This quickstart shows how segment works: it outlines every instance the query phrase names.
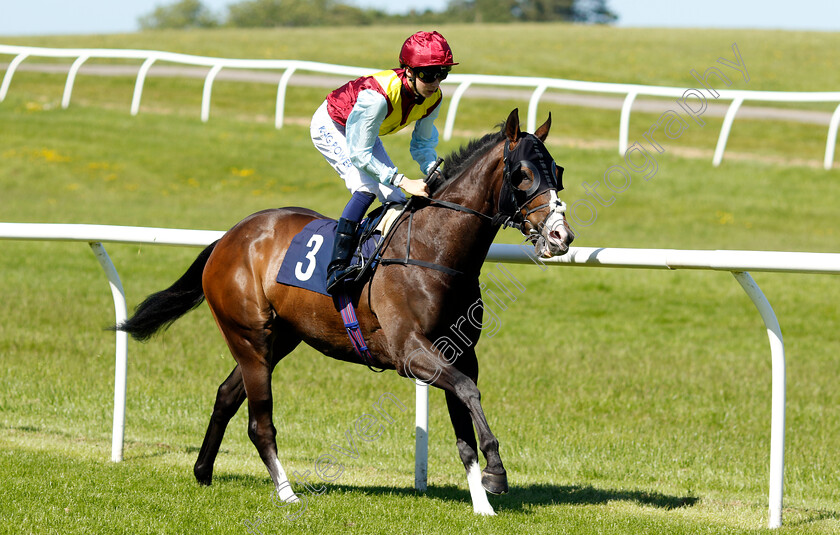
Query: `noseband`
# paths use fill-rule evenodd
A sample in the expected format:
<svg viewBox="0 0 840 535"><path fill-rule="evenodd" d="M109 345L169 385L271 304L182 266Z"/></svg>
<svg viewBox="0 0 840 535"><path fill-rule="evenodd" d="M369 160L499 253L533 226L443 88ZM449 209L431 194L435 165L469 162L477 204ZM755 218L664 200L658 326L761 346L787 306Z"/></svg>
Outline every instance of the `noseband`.
<svg viewBox="0 0 840 535"><path fill-rule="evenodd" d="M555 193L563 189L562 180L563 168L557 165L542 142L535 135L527 134L517 142L512 151L509 140L505 142L503 180L498 203L498 209L493 222L500 225L504 228L510 226L514 227L527 236L536 230L526 217L532 213L547 207L552 208L546 218L556 209L565 210L565 206L557 197ZM533 200L549 191L555 191L551 201L529 209L524 214L522 213ZM526 230L526 224L532 228Z"/></svg>

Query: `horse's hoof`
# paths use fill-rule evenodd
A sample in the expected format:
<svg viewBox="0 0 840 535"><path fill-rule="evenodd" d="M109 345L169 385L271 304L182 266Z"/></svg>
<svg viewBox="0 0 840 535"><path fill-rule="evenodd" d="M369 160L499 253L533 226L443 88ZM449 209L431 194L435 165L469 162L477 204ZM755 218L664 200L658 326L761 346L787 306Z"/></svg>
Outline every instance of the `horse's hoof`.
<svg viewBox="0 0 840 535"><path fill-rule="evenodd" d="M200 485L206 486L210 486L212 482L212 468L210 471L202 470L197 467L194 470L194 474L197 481Z"/></svg>
<svg viewBox="0 0 840 535"><path fill-rule="evenodd" d="M482 470L482 485L485 490L490 493L496 495L506 494L509 490L506 473L503 469L502 474L492 474Z"/></svg>

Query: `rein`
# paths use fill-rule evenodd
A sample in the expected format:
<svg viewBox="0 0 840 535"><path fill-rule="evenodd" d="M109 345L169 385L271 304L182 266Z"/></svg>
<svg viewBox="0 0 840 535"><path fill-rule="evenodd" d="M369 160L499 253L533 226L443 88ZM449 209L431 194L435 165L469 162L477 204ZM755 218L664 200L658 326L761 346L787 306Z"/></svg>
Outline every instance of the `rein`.
<svg viewBox="0 0 840 535"><path fill-rule="evenodd" d="M429 197L426 201L431 205L435 205L477 216L484 219L492 221L493 217L459 204Z"/></svg>
<svg viewBox="0 0 840 535"><path fill-rule="evenodd" d="M409 210L407 239L406 244L406 252L404 258L379 258L381 253L390 241L393 235L393 229L379 244L355 280L360 281L365 275L368 268L377 264L384 265L414 265L443 272L454 277L464 276L464 272L438 264L410 258L411 232L414 214L421 206L414 206L417 201L424 200L429 207L435 205L477 216L483 219L490 220L492 224L498 224L496 216L492 217L462 205L434 198L412 197L405 205L398 219L405 211ZM435 163L424 180L427 184L443 160L439 158Z"/></svg>
<svg viewBox="0 0 840 535"><path fill-rule="evenodd" d="M408 219L408 227L405 256L402 258L388 258L379 260L380 265L414 265L443 272L454 277L459 277L465 275L464 272L450 268L446 266L420 260L410 258L411 233L413 218L417 210L424 206L410 206L411 210ZM495 218L459 204L432 198L412 197L412 199L422 199L427 202L426 206L438 206L476 216L492 222ZM393 234L389 233L389 239Z"/></svg>
<svg viewBox="0 0 840 535"><path fill-rule="evenodd" d="M515 221L513 216L502 214L491 216L459 204L429 197L425 198L412 197L427 202L426 206L437 206L475 216L490 222L493 226L514 227L524 234L524 223ZM411 231L414 214L424 206L412 206L408 221L408 233L405 256L401 258L390 258L378 260L381 265L391 265L395 264L406 265L414 265L437 270L452 276L463 276L464 272L440 265L410 258ZM547 203L528 211L527 215L548 205Z"/></svg>

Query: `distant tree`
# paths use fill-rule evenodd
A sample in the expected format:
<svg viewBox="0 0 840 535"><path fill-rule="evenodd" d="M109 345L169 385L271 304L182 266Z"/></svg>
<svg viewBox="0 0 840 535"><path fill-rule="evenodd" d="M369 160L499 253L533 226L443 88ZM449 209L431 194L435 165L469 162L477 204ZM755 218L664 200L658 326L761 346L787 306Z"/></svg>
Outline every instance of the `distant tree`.
<svg viewBox="0 0 840 535"><path fill-rule="evenodd" d="M451 22L481 23L570 21L602 24L615 21L617 17L607 6L607 0L450 0L445 11L433 11L429 9L422 12L413 10L405 14L388 14L378 9L363 9L350 4L350 0L245 0L229 5L226 19L222 23L198 0L181 0L167 6L158 6L152 13L138 19L142 29L182 28L211 28L222 24L242 28L266 27L337 26L348 25L359 26L377 23L424 25Z"/></svg>
<svg viewBox="0 0 840 535"><path fill-rule="evenodd" d="M283 25L282 22L294 16L292 13L284 13L284 11L290 11L281 0L249 0L233 4L228 6L228 13L227 24L237 27L271 27Z"/></svg>
<svg viewBox="0 0 840 535"><path fill-rule="evenodd" d="M615 21L618 17L607 8L607 0L450 0L447 6L446 14L453 20L463 22L506 22L517 21L534 22L567 21L598 23L607 23Z"/></svg>
<svg viewBox="0 0 840 535"><path fill-rule="evenodd" d="M574 21L599 24L608 24L616 21L618 17L615 13L611 11L607 5L607 0L575 0L573 10L572 19Z"/></svg>
<svg viewBox="0 0 840 535"><path fill-rule="evenodd" d="M374 9L361 9L355 6L349 5L343 2L336 2L333 7L326 12L326 24L335 25L353 25L353 26L370 24L378 19L383 19L387 18L387 14L381 11Z"/></svg>
<svg viewBox="0 0 840 535"><path fill-rule="evenodd" d="M517 0L450 0L446 12L452 21L481 23L502 22L508 22L514 19L514 13L518 4Z"/></svg>
<svg viewBox="0 0 840 535"><path fill-rule="evenodd" d="M138 22L142 30L155 29L211 28L218 26L219 22L209 9L198 0L181 0L170 5L158 6L150 13L139 18Z"/></svg>
<svg viewBox="0 0 840 535"><path fill-rule="evenodd" d="M518 0L514 12L518 20L535 22L548 21L565 21L572 20L574 0Z"/></svg>

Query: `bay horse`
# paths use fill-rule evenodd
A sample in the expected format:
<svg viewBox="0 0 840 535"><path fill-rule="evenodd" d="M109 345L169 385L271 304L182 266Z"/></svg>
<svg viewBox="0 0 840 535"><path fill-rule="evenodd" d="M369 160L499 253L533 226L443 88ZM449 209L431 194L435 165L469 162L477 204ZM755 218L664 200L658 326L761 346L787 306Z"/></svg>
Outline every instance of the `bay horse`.
<svg viewBox="0 0 840 535"><path fill-rule="evenodd" d="M431 199L420 199L393 226L382 256L403 257L410 244L411 263L382 263L357 295L357 314L375 365L444 389L460 457L465 467L475 513L495 515L484 491L499 495L508 491L507 475L499 453L499 443L485 419L477 386L478 364L474 348L481 328L464 323L459 330L471 342L456 359L447 359L432 341L445 334L480 297L479 272L498 229L514 225L534 243L537 255L547 257L566 253L574 236L564 217L565 206L557 196L562 174L543 143L550 131L551 117L533 134L522 133L516 108L498 130L472 142L445 160L442 181L430 185ZM210 485L215 461L229 420L247 398L249 414L248 434L268 470L278 497L287 504L299 501L278 458L272 414L271 377L274 367L302 341L331 358L365 364L354 350L334 303L329 296L274 282L291 240L306 224L325 217L309 209L291 207L261 211L247 217L202 251L184 275L167 289L148 296L129 319L116 327L143 342L205 300L237 364L219 388L210 422L193 471L198 483ZM486 458L486 469L479 471L477 445Z"/></svg>

